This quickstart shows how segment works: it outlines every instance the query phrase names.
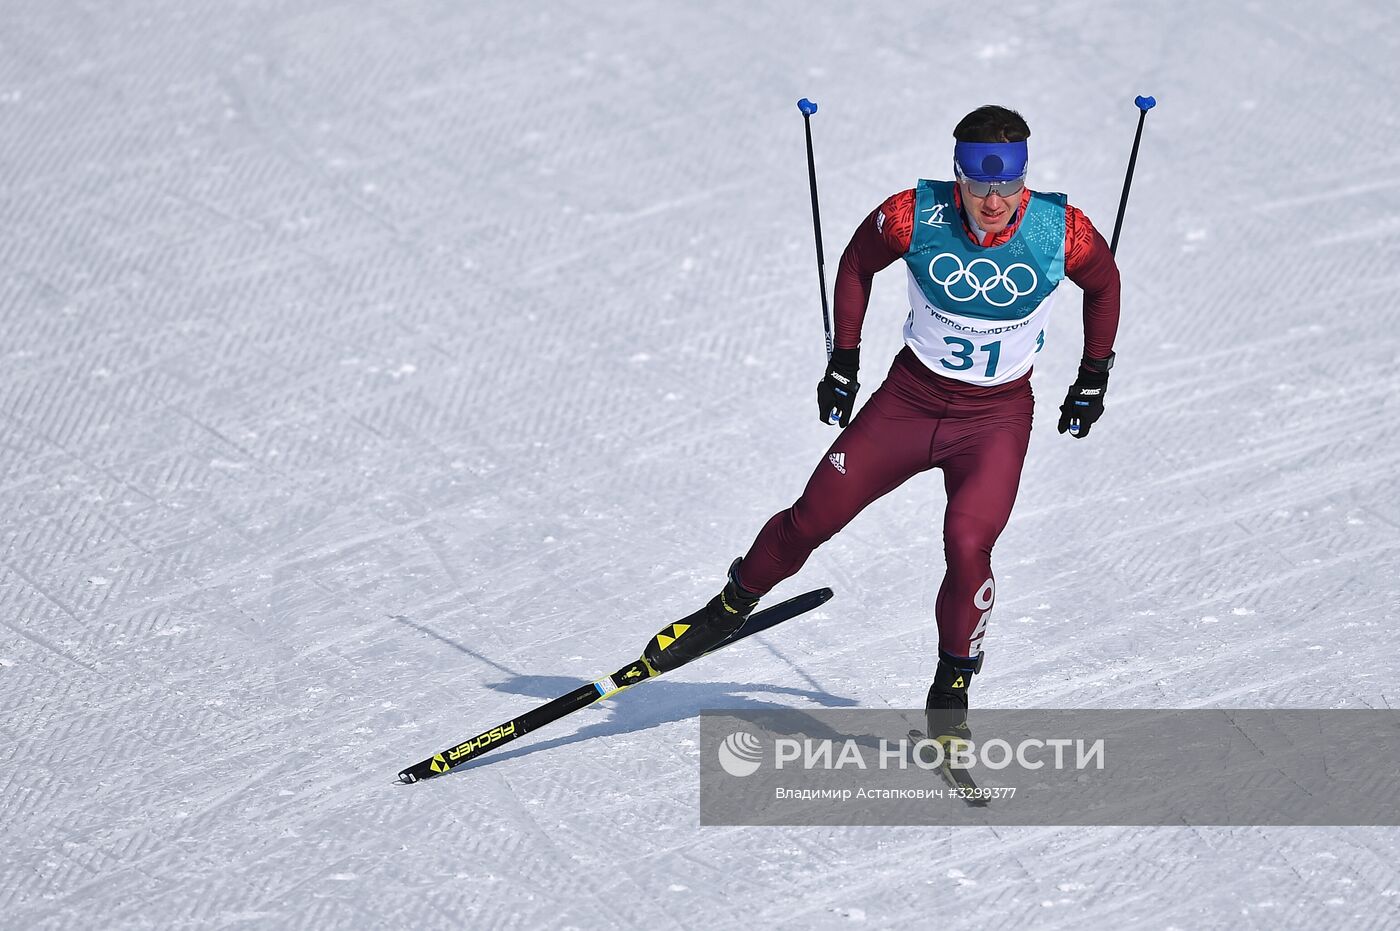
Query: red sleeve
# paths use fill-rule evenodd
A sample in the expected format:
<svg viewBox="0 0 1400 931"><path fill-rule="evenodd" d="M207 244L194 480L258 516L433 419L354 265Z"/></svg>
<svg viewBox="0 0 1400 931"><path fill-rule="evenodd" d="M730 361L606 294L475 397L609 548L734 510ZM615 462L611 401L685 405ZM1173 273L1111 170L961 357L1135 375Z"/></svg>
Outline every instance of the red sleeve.
<svg viewBox="0 0 1400 931"><path fill-rule="evenodd" d="M908 251L914 220L914 190L910 189L891 196L858 226L841 258L834 287L835 344L837 348L855 348L859 346L863 320L867 309L874 274L887 267Z"/></svg>
<svg viewBox="0 0 1400 931"><path fill-rule="evenodd" d="M1120 302L1120 277L1114 258L1106 242L1082 211L1069 205L1066 212L1066 275L1083 290L1084 355L1091 358L1104 358L1112 351L1119 320Z"/></svg>

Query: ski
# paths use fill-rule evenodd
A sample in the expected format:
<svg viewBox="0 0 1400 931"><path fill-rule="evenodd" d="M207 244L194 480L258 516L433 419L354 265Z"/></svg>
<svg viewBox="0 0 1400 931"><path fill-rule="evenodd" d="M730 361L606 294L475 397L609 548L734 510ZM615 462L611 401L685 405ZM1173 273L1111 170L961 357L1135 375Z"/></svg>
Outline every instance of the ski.
<svg viewBox="0 0 1400 931"><path fill-rule="evenodd" d="M987 807L988 799L982 795L980 787L967 770L950 766L946 759L937 769L940 775L964 802L972 807ZM910 729L907 736L914 744L927 738L925 733L916 729ZM913 753L919 753L919 749L915 746Z"/></svg>
<svg viewBox="0 0 1400 931"><path fill-rule="evenodd" d="M660 674L640 657L608 676L574 690L402 770L398 775L399 781L409 784L441 774L550 723ZM831 588L821 588L797 596L755 613L736 632L705 655L814 609L833 597Z"/></svg>

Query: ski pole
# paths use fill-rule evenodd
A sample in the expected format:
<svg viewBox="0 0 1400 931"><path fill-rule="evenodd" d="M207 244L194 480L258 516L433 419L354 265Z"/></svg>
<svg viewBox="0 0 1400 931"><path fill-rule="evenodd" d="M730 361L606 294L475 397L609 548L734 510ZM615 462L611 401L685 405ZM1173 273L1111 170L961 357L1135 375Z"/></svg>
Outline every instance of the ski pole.
<svg viewBox="0 0 1400 931"><path fill-rule="evenodd" d="M1115 255L1125 211L1146 115L1155 105L1155 98L1150 96L1137 96L1134 101L1140 112L1139 119L1128 165L1109 251Z"/></svg>
<svg viewBox="0 0 1400 931"><path fill-rule="evenodd" d="M817 104L803 97L797 104L803 115L806 144L807 161L819 279L825 336L826 355L829 360L833 352L834 344L824 276L824 259L812 140L810 125L810 116L819 110Z"/></svg>

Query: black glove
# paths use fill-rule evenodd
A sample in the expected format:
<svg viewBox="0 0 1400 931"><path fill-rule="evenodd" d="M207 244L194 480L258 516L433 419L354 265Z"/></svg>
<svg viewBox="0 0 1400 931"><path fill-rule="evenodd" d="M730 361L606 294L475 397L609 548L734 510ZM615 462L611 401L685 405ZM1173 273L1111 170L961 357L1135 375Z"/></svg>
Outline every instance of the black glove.
<svg viewBox="0 0 1400 931"><path fill-rule="evenodd" d="M823 423L838 424L842 428L847 426L852 416L855 399L859 389L857 378L859 363L859 348L848 349L834 348L824 376L817 386L819 417Z"/></svg>
<svg viewBox="0 0 1400 931"><path fill-rule="evenodd" d="M1093 424L1102 416L1104 409L1104 397L1109 376L1107 370L1097 371L1090 367L1093 360L1088 360L1081 364L1078 378L1068 391L1065 401L1060 408L1061 414L1058 424L1058 432L1062 434L1067 431L1076 438L1082 438L1088 435Z"/></svg>

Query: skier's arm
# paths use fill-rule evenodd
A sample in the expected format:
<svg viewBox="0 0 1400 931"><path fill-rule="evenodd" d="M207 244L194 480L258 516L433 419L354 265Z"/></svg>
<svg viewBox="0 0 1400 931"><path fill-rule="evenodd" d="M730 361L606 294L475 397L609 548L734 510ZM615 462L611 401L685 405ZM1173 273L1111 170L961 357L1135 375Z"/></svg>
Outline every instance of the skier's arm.
<svg viewBox="0 0 1400 931"><path fill-rule="evenodd" d="M825 373L817 388L819 415L822 422L845 427L850 421L859 387L858 376L860 335L875 273L891 264L907 251L912 230L914 204L913 191L909 190L890 197L858 226L841 258L834 288L835 337L833 351Z"/></svg>
<svg viewBox="0 0 1400 931"><path fill-rule="evenodd" d="M834 288L835 347L852 350L859 346L863 320L867 309L874 274L890 265L907 251L912 233L914 208L914 193L912 189L891 196L859 225L841 257Z"/></svg>
<svg viewBox="0 0 1400 931"><path fill-rule="evenodd" d="M1060 409L1061 414L1057 427L1060 433L1068 432L1076 438L1084 438L1102 415L1119 315L1120 297L1120 278L1113 256L1107 244L1082 212L1070 206L1066 214L1066 275L1084 290L1084 352L1078 375Z"/></svg>
<svg viewBox="0 0 1400 931"><path fill-rule="evenodd" d="M1120 300L1120 277L1114 258L1106 242L1086 216L1076 208L1069 206L1066 215L1066 275L1083 290L1084 358L1104 359L1112 352L1119 320Z"/></svg>

